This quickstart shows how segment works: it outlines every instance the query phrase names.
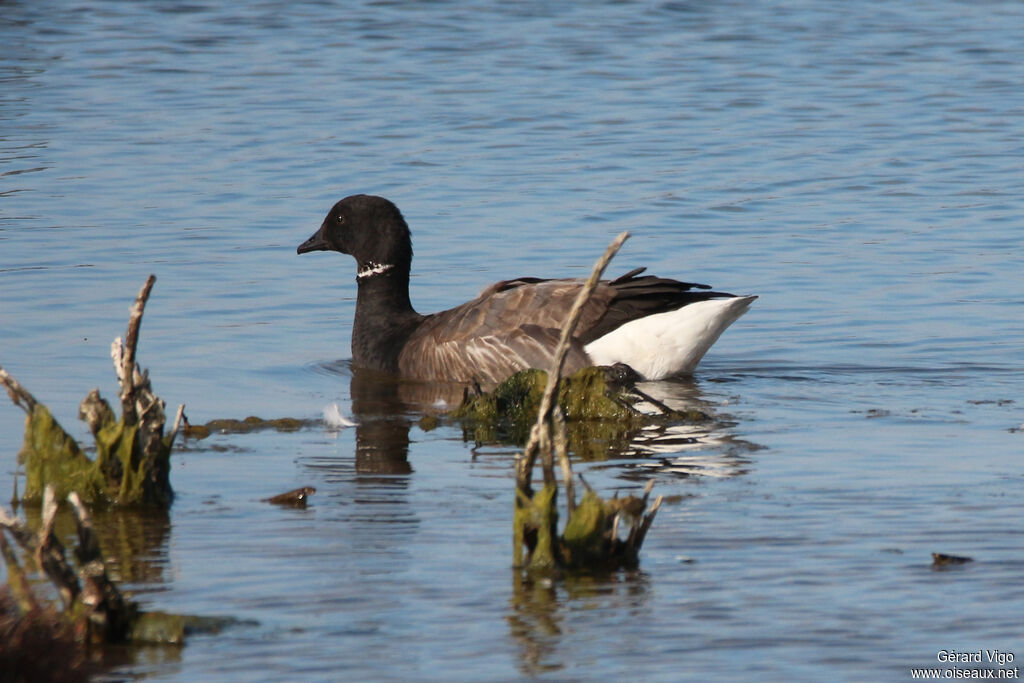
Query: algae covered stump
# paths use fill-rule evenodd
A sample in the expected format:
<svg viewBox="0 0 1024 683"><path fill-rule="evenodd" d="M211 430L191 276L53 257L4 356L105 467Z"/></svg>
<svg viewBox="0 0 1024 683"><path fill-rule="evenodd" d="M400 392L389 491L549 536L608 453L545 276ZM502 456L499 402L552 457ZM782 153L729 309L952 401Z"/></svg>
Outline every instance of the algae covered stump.
<svg viewBox="0 0 1024 683"><path fill-rule="evenodd" d="M165 403L153 392L147 373L135 360L143 311L156 278L150 275L132 305L125 337L114 339L111 354L119 384L120 418L94 388L79 406L79 417L88 424L96 445L96 459L90 459L72 436L63 429L46 406L0 366L0 381L13 402L26 412L24 443L18 455L18 465L25 470L25 489L20 501L15 489L13 504L37 505L42 507L42 526L35 534L25 522L0 507L0 552L6 565L7 585L0 593L0 678L9 671L35 672L38 680L62 676L69 681L86 677L88 646L124 642L180 644L189 630L216 631L232 620L143 611L125 597L109 575L87 507L110 505L167 509L174 498L169 479L171 450L184 418L184 406L179 406L172 428L165 434ZM74 513L77 529L76 572L53 528L59 502L67 501ZM38 568L49 580L59 598L61 610L36 596L35 589L15 549L19 548L29 568ZM44 663L43 650L62 653L63 661Z"/></svg>
<svg viewBox="0 0 1024 683"><path fill-rule="evenodd" d="M86 421L94 438L97 454L95 459L88 458L79 445L61 426L46 407L0 366L0 381L15 404L26 412L25 440L17 458L26 475L25 491L20 502L40 506L46 486L53 486L57 499L64 500L74 491L85 504L141 505L167 508L174 498L169 478L171 450L184 416L184 405L179 406L173 425L168 433L164 433L166 419L163 401L153 392L147 372L136 363L136 351L143 312L156 278L150 274L132 305L125 339L114 339L111 354L120 389L121 417L117 418L107 401L94 388L79 406L79 417Z"/></svg>
<svg viewBox="0 0 1024 683"><path fill-rule="evenodd" d="M660 495L647 510L647 503L653 482L649 482L642 498L629 497L604 500L588 487L578 506L576 501L573 472L569 458L565 416L557 399L564 363L571 339L583 308L608 264L630 235L624 231L609 246L597 263L575 302L563 327L537 415L524 451L517 459L515 508L513 537L515 566L534 572L553 573L563 571L604 571L636 566L640 548L662 500ZM562 535L558 535L557 482L555 467L556 457L565 489L567 520ZM539 456L543 475L543 486L536 492L532 485L532 476ZM625 539L619 538L619 527L628 518L630 529Z"/></svg>

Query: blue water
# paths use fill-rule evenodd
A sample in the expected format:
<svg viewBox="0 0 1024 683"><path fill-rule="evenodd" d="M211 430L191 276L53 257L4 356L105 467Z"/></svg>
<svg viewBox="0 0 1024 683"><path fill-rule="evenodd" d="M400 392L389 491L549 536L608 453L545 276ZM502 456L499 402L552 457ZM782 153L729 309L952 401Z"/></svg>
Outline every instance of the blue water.
<svg viewBox="0 0 1024 683"><path fill-rule="evenodd" d="M137 558L146 571L122 568L145 608L227 615L258 623L192 639L182 650L143 650L111 675L164 680L590 679L623 675L653 679L904 680L913 666L938 666L939 650L1000 649L1024 658L1019 622L1024 605L1024 303L1020 227L1024 222L1024 7L1017 3L447 2L78 3L6 2L0 15L0 362L86 442L76 405L91 387L116 393L108 352L147 273L159 277L143 322L140 356L159 394L198 423L217 417L318 417L327 404L364 416L359 430L223 435L190 444L174 460L175 506ZM358 191L385 195L399 204L414 230L413 303L424 312L460 303L497 278L583 274L620 229L634 232L610 272L638 267L762 298L711 350L693 381L663 382L649 390L717 415L715 429L642 455L578 465L593 486L628 492L652 476L668 499L644 545L640 572L605 582L518 587L510 565L512 448L466 444L455 426L422 431L415 406L353 406L348 346L354 302L354 266L345 256L293 253L338 198ZM0 493L11 487L23 416L13 405L0 408ZM279 510L259 500L300 484L318 488L307 511ZM947 572L931 569L931 551L970 555L976 562Z"/></svg>

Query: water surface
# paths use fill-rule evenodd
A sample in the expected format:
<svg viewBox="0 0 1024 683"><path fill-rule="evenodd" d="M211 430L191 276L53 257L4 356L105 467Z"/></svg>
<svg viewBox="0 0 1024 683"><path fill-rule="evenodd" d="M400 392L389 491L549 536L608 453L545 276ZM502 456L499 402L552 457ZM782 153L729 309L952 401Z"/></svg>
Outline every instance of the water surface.
<svg viewBox="0 0 1024 683"><path fill-rule="evenodd" d="M146 649L111 674L160 680L365 680L637 677L671 680L727 676L801 680L908 679L910 666L935 666L938 650L1002 649L1021 657L1024 375L1020 226L1024 219L1024 43L1019 3L543 3L267 2L231 6L202 2L8 2L0 26L0 361L79 436L76 405L91 387L116 392L107 351L147 273L159 277L143 323L140 357L161 396L200 423L217 417L318 417L331 402L360 417L360 429L222 435L189 444L174 460L175 504L169 516L124 533L124 578L147 608L231 616L257 623L194 639L182 650ZM354 389L347 358L355 291L353 263L337 254L294 255L334 201L355 191L382 194L399 203L414 233L413 302L424 313L460 303L497 278L583 274L620 229L635 233L610 270L638 268L762 297L710 352L695 377L648 388L716 415L712 433L678 434L579 469L602 492L633 491L651 476L668 499L647 539L640 571L603 580L523 586L509 567L513 448L466 443L456 427L421 430L418 409ZM0 491L10 489L23 416L12 405L0 410ZM319 489L307 511L277 509L259 500L302 484ZM970 555L976 562L947 572L930 568L931 551Z"/></svg>

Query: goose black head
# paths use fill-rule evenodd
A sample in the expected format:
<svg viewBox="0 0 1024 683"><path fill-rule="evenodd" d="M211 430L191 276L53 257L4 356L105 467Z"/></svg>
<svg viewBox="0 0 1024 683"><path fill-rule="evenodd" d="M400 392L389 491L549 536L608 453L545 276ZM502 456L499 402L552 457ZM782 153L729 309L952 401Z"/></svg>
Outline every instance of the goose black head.
<svg viewBox="0 0 1024 683"><path fill-rule="evenodd" d="M411 238L408 227L399 209L390 201L382 197L367 195L352 195L339 201L331 208L319 229L296 249L298 254L314 251L335 251L352 255L357 261L360 278L382 273L392 269L408 272L412 256Z"/></svg>

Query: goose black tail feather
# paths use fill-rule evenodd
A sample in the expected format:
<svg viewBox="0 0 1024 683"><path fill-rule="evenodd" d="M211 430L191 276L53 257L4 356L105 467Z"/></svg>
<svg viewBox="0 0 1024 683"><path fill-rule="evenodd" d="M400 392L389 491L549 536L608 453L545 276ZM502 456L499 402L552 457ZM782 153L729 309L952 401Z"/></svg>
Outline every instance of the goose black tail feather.
<svg viewBox="0 0 1024 683"><path fill-rule="evenodd" d="M609 304L607 310L595 324L578 335L581 342L587 344L631 321L651 315L676 310L690 304L711 299L733 297L730 293L712 291L709 285L685 282L654 276L636 277L645 269L639 268L608 283L615 291L615 296Z"/></svg>

